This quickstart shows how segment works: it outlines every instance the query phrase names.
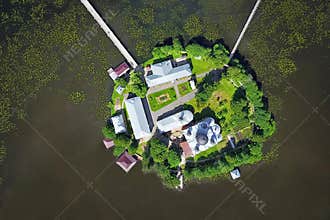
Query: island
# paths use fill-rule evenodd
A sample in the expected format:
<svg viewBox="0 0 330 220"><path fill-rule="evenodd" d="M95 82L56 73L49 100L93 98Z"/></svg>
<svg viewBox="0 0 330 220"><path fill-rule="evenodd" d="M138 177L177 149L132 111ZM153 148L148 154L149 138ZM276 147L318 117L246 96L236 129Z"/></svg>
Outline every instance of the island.
<svg viewBox="0 0 330 220"><path fill-rule="evenodd" d="M114 88L108 105L111 114L105 126L102 130L104 138L103 142L108 149L113 149L113 153L117 160L117 164L127 172L141 159L143 172L147 173L152 172L158 175L166 187L182 189L184 184L191 182L212 180L229 175L234 179L241 177L239 167L244 165L255 164L263 159L263 143L274 133L276 126L273 115L268 111L266 100L254 73L249 67L236 58L230 59L228 50L221 42L206 46L198 41L192 41L185 46L179 38L175 38L157 46L152 51L152 58L132 70L126 62L108 70L109 75L114 81Z"/></svg>

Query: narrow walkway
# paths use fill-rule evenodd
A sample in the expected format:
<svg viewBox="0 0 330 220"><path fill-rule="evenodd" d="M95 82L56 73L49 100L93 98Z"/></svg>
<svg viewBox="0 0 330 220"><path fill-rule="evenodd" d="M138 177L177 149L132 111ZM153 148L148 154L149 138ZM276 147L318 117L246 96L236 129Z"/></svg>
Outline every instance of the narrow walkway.
<svg viewBox="0 0 330 220"><path fill-rule="evenodd" d="M168 112L173 110L178 107L186 103L194 98L196 93L196 90L184 96L179 97L178 99L166 106L155 112L152 112L152 116L155 123L156 122L158 117Z"/></svg>
<svg viewBox="0 0 330 220"><path fill-rule="evenodd" d="M175 84L174 87L174 89L176 93L177 98L180 98L181 96L180 92L179 91L178 84Z"/></svg>
<svg viewBox="0 0 330 220"><path fill-rule="evenodd" d="M86 8L93 17L101 27L109 38L111 39L114 44L125 58L133 68L135 68L139 65L137 63L117 37L112 31L102 18L90 3L88 0L80 0L81 2Z"/></svg>
<svg viewBox="0 0 330 220"><path fill-rule="evenodd" d="M151 94L156 92L164 90L168 88L174 87L175 85L179 85L192 79L190 78L192 77L185 77L187 78L179 79L175 80L174 84L171 82L159 85L149 88L147 94Z"/></svg>
<svg viewBox="0 0 330 220"><path fill-rule="evenodd" d="M229 61L230 63L230 61L233 57L246 31L256 12L258 8L260 3L261 3L261 0L257 0L257 1L254 6L254 7L249 16L246 23L245 24L235 44L233 49L230 54L229 59L230 57Z"/></svg>

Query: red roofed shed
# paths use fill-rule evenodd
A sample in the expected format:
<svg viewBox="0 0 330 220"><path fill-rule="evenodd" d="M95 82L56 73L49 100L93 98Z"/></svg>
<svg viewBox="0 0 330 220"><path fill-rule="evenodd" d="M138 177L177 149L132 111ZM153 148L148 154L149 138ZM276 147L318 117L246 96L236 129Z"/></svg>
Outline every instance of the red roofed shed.
<svg viewBox="0 0 330 220"><path fill-rule="evenodd" d="M137 161L133 156L129 155L127 151L124 151L119 157L116 162L116 164L120 166L125 172L129 172L131 168L135 165Z"/></svg>
<svg viewBox="0 0 330 220"><path fill-rule="evenodd" d="M103 141L104 144L107 149L109 149L113 147L114 145L115 147L114 141L113 140L108 138L104 138Z"/></svg>
<svg viewBox="0 0 330 220"><path fill-rule="evenodd" d="M113 69L111 68L108 70L109 76L114 80L126 73L130 68L128 64L125 62L121 63L120 65Z"/></svg>

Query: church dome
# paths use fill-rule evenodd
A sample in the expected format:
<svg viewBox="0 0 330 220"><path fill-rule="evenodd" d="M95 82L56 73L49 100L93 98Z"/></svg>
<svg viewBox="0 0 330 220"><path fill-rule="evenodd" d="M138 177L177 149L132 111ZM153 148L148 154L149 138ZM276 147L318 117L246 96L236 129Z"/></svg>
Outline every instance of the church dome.
<svg viewBox="0 0 330 220"><path fill-rule="evenodd" d="M196 137L197 143L201 145L206 145L208 142L208 136L205 134L197 134Z"/></svg>

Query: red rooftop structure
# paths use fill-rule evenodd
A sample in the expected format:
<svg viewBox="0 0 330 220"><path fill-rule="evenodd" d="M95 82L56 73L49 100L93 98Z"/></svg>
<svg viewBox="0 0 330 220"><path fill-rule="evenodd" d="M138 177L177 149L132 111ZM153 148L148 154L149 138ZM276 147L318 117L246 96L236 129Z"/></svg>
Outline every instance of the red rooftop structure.
<svg viewBox="0 0 330 220"><path fill-rule="evenodd" d="M108 138L104 138L103 140L104 146L105 144L106 149L109 149L113 147L114 145L115 147L114 141L113 140Z"/></svg>
<svg viewBox="0 0 330 220"><path fill-rule="evenodd" d="M119 77L126 73L130 68L128 64L125 62L121 63L120 65L113 69L114 68L111 68L107 71L110 77L114 80L115 80Z"/></svg>
<svg viewBox="0 0 330 220"><path fill-rule="evenodd" d="M193 153L190 147L189 146L188 142L184 141L186 142L181 142L180 145L181 149L182 147L183 153L186 159L187 158L193 156Z"/></svg>
<svg viewBox="0 0 330 220"><path fill-rule="evenodd" d="M126 172L129 172L131 168L135 165L137 161L133 156L129 155L127 151L123 151L125 152L121 154L117 160L116 163L118 165Z"/></svg>

